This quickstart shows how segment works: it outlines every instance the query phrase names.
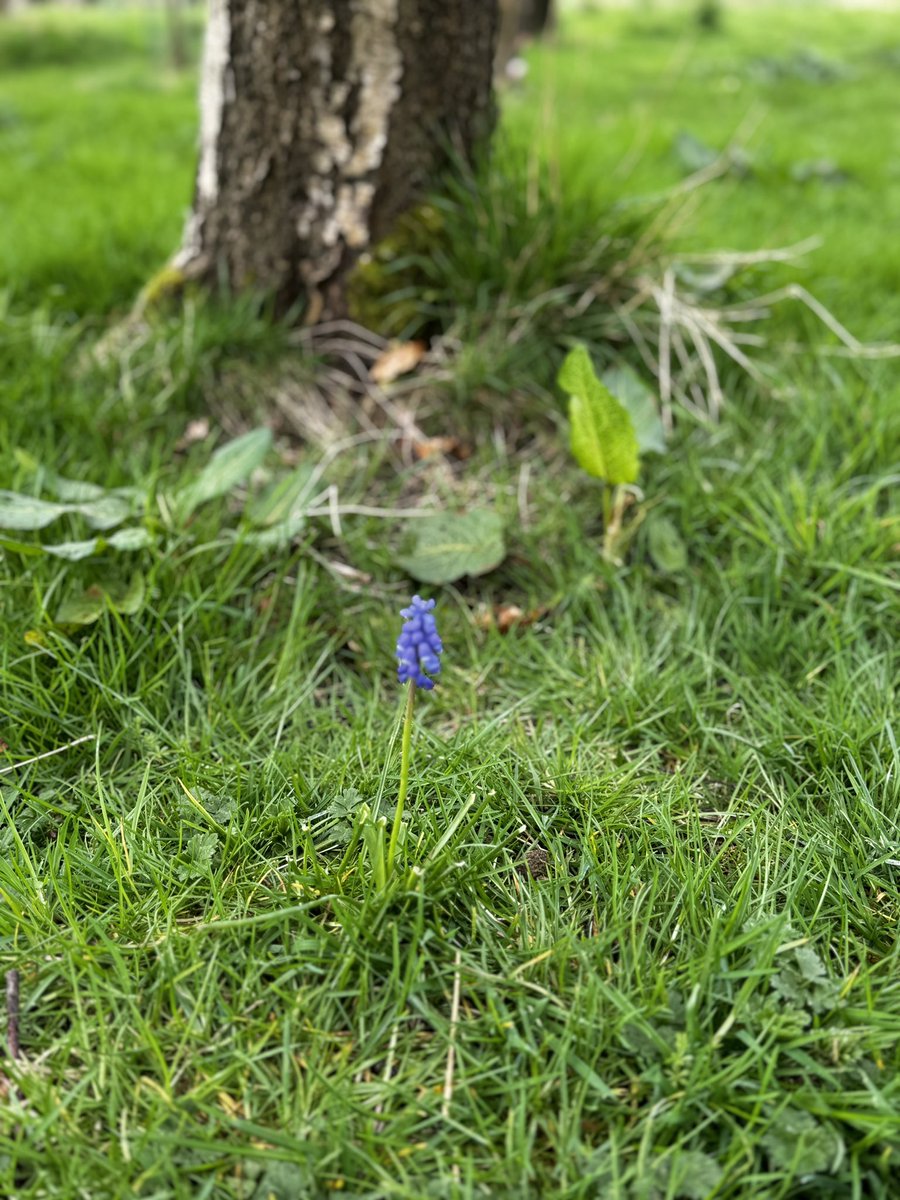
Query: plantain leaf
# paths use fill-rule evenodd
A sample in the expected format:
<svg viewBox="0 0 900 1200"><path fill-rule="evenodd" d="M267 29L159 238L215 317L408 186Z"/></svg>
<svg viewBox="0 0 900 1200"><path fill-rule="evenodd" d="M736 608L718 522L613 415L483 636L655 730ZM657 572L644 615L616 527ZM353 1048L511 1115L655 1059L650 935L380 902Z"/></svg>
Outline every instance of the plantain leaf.
<svg viewBox="0 0 900 1200"><path fill-rule="evenodd" d="M149 530L141 526L120 529L105 539L107 545L119 551L134 551L146 548L153 543L153 538Z"/></svg>
<svg viewBox="0 0 900 1200"><path fill-rule="evenodd" d="M212 499L226 494L243 481L261 464L271 445L272 435L268 428L259 428L237 438L218 449L194 481L181 491L177 501L178 510L182 519L186 519L201 505Z"/></svg>
<svg viewBox="0 0 900 1200"><path fill-rule="evenodd" d="M40 489L45 489L59 501L69 504L79 505L96 501L109 495L126 498L132 500L139 495L138 489L131 487L123 487L108 489L96 484L80 480L72 480L59 475L45 466L36 458L20 448L16 448L13 453L17 464L29 474L37 476Z"/></svg>
<svg viewBox="0 0 900 1200"><path fill-rule="evenodd" d="M106 537L99 536L90 539L51 544L31 543L27 544L0 537L0 546L11 549L23 554L34 555L46 554L69 561L78 561L99 553L108 548L128 552L142 549L153 543L153 537L145 527L134 527L119 530Z"/></svg>
<svg viewBox="0 0 900 1200"><path fill-rule="evenodd" d="M312 465L304 463L294 471L273 482L249 503L245 510L245 516L253 525L268 527L295 520L298 515L295 511L308 493L313 471Z"/></svg>
<svg viewBox="0 0 900 1200"><path fill-rule="evenodd" d="M55 621L57 625L85 626L98 620L103 613L109 609L125 615L134 615L141 609L145 598L145 582L142 574L137 571L127 585L117 581L109 583L98 582L93 584L82 593L68 598L63 602L56 614Z"/></svg>
<svg viewBox="0 0 900 1200"><path fill-rule="evenodd" d="M602 381L613 395L627 411L631 419L641 454L651 452L664 453L666 448L665 432L659 414L655 394L634 371L627 367L616 367L603 372Z"/></svg>
<svg viewBox="0 0 900 1200"><path fill-rule="evenodd" d="M633 482L637 479L639 470L639 447L633 424L628 412L596 375L586 347L578 345L570 352L563 363L558 376L559 387L568 394L572 452L580 466L590 474L612 485Z"/></svg>
<svg viewBox="0 0 900 1200"><path fill-rule="evenodd" d="M106 600L101 588L93 586L80 595L70 597L63 601L56 614L55 623L61 626L85 626L96 622L106 609Z"/></svg>
<svg viewBox="0 0 900 1200"><path fill-rule="evenodd" d="M133 504L131 499L109 493L94 500L69 505L69 511L82 515L92 529L106 530L115 527L131 515Z"/></svg>
<svg viewBox="0 0 900 1200"><path fill-rule="evenodd" d="M477 509L464 514L444 513L417 521L415 528L415 543L410 553L398 558L398 564L418 581L437 584L455 581L465 575L481 575L495 568L505 556L503 525L499 516L493 510Z"/></svg>
<svg viewBox="0 0 900 1200"><path fill-rule="evenodd" d="M135 615L143 606L145 598L145 583L143 575L136 571L126 589L116 588L110 588L107 594L110 604L116 611L128 615Z"/></svg>
<svg viewBox="0 0 900 1200"><path fill-rule="evenodd" d="M55 557L61 558L68 561L79 561L99 552L105 544L104 539L96 537L87 540L66 542L37 547L38 550Z"/></svg>
<svg viewBox="0 0 900 1200"><path fill-rule="evenodd" d="M0 528L24 531L29 530L37 530L45 527L58 517L70 511L70 506L51 502L13 492L0 490Z"/></svg>

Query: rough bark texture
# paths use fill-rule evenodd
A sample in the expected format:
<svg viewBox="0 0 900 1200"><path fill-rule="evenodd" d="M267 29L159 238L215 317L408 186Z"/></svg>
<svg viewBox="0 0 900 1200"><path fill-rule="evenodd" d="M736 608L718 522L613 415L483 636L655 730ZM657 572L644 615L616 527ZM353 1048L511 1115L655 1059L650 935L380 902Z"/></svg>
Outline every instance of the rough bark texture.
<svg viewBox="0 0 900 1200"><path fill-rule="evenodd" d="M340 312L342 281L360 254L388 231L395 217L414 203L445 158L449 143L465 155L489 132L493 117L491 70L497 0L211 0L201 84L201 145L193 211L175 265L188 275L235 289L252 288L274 294L283 307L306 295L315 307Z"/></svg>

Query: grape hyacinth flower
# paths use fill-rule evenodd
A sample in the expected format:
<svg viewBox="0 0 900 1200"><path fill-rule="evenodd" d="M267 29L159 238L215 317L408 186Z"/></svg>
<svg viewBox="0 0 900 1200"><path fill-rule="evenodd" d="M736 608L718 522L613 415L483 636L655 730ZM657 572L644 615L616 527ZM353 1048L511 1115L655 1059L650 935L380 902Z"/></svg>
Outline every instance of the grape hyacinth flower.
<svg viewBox="0 0 900 1200"><path fill-rule="evenodd" d="M398 663L398 678L401 683L411 681L413 685L428 690L434 688L434 680L426 675L426 671L433 675L439 674L441 668L440 657L443 650L442 642L437 632L435 619L431 611L435 606L435 599L423 600L420 596L414 595L410 607L400 610L404 623L396 648Z"/></svg>
<svg viewBox="0 0 900 1200"><path fill-rule="evenodd" d="M397 804L387 855L387 872L390 876L401 833L403 813L408 787L414 701L417 688L434 689L434 677L440 672L443 647L432 611L436 605L434 599L426 600L415 594L409 607L401 610L404 622L396 647L398 679L400 683L409 683L401 746L401 770Z"/></svg>

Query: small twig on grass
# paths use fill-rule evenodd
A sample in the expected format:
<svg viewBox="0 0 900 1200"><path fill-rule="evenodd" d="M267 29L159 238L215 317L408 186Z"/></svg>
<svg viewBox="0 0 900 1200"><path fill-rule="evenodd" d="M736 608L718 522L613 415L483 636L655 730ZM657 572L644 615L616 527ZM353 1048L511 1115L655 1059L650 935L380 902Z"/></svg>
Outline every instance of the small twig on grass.
<svg viewBox="0 0 900 1200"><path fill-rule="evenodd" d="M96 739L97 734L91 734L80 737L69 743L28 759L0 768L0 776L67 751L77 746Z"/></svg>
<svg viewBox="0 0 900 1200"><path fill-rule="evenodd" d="M6 972L7 1039L9 1058L14 1061L20 1057L19 1026L19 973L15 968Z"/></svg>
<svg viewBox="0 0 900 1200"><path fill-rule="evenodd" d="M455 1063L455 1041L459 1015L461 988L461 952L457 949L454 960L454 976L451 1005L447 1060L445 1073L441 1114L444 1121L449 1120L453 1098ZM454 1178L457 1182L460 1174L458 1163L453 1163L452 1170Z"/></svg>
<svg viewBox="0 0 900 1200"><path fill-rule="evenodd" d="M383 1076L383 1082L386 1089L393 1077L396 1048L399 1035L399 1021L393 1027L389 1043L387 1058ZM386 1124L382 1119L375 1121L374 1132L378 1135L384 1131ZM375 1107L375 1112L380 1118L384 1111L384 1101L379 1101Z"/></svg>
<svg viewBox="0 0 900 1200"><path fill-rule="evenodd" d="M457 949L454 961L454 976L451 1003L448 1050L443 1092L443 1100L441 1114L443 1119L449 1120L454 1088L455 1052L455 1038L459 1015L461 988L461 952Z"/></svg>

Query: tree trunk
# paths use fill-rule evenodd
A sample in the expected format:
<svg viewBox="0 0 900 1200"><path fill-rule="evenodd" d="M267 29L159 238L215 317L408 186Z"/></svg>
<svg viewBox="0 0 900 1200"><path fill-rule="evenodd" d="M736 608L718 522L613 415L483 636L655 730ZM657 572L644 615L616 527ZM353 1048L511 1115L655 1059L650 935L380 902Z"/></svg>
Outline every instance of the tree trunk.
<svg viewBox="0 0 900 1200"><path fill-rule="evenodd" d="M345 277L361 254L388 231L396 217L414 203L448 157L448 149L465 156L489 133L494 113L490 79L497 0L211 0L201 79L201 137L193 210L174 266L189 278L272 294L282 309L306 296L314 313L340 314Z"/></svg>
<svg viewBox="0 0 900 1200"><path fill-rule="evenodd" d="M519 33L530 36L538 35L553 26L553 9L552 0L522 0L519 23Z"/></svg>
<svg viewBox="0 0 900 1200"><path fill-rule="evenodd" d="M165 0L165 10L168 40L170 65L176 70L183 70L187 67L189 60L189 54L187 36L182 9L183 0Z"/></svg>

